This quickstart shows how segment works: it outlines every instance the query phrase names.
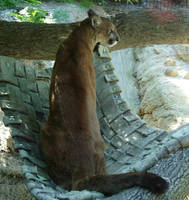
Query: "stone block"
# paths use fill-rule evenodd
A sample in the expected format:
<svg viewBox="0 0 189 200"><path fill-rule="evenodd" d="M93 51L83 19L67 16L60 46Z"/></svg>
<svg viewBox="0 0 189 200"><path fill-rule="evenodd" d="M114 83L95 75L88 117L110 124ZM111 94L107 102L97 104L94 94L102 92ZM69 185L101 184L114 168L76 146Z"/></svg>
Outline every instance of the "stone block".
<svg viewBox="0 0 189 200"><path fill-rule="evenodd" d="M149 127L148 127L145 125L137 129L137 133L138 132L143 135L146 136L147 136L151 134L157 130L157 129Z"/></svg>
<svg viewBox="0 0 189 200"><path fill-rule="evenodd" d="M110 95L104 99L103 102L101 102L103 112L109 122L113 120L117 117L122 113L119 109L118 106L117 106L112 98L112 95Z"/></svg>
<svg viewBox="0 0 189 200"><path fill-rule="evenodd" d="M0 105L3 111L4 110L5 110L9 112L13 112L17 111L22 113L26 113L26 111L22 105L21 107L19 103L19 105L8 100L2 100L1 102L0 100Z"/></svg>
<svg viewBox="0 0 189 200"><path fill-rule="evenodd" d="M11 136L14 137L20 137L25 139L30 142L35 142L35 139L31 131L30 130L26 130L22 128L20 131L18 128L15 128L11 127ZM17 121L22 123L22 120L21 119L18 119L14 120L14 123L17 123Z"/></svg>
<svg viewBox="0 0 189 200"><path fill-rule="evenodd" d="M134 157L136 159L141 154L142 148L138 148L138 147L128 143L127 143L124 145L123 146L121 150L123 152L124 152L130 156Z"/></svg>
<svg viewBox="0 0 189 200"><path fill-rule="evenodd" d="M111 144L117 148L119 149L123 147L125 145L125 141L123 140L124 139L117 135L115 136L111 139Z"/></svg>
<svg viewBox="0 0 189 200"><path fill-rule="evenodd" d="M103 115L99 102L97 98L96 102L97 106L96 104L96 110L98 119L100 120L103 116Z"/></svg>
<svg viewBox="0 0 189 200"><path fill-rule="evenodd" d="M103 73L104 75L104 72L110 71L114 70L114 66L109 62L106 62L102 63L95 63L101 66L96 66L95 69L96 77L97 77L101 74Z"/></svg>
<svg viewBox="0 0 189 200"><path fill-rule="evenodd" d="M6 126L15 125L19 126L17 125L22 125L23 123L22 119L20 117L18 113L17 115L5 116L3 117L3 121L5 125ZM11 130L11 134L13 137L12 132L12 128ZM15 132L14 130L13 134Z"/></svg>
<svg viewBox="0 0 189 200"><path fill-rule="evenodd" d="M49 109L45 108L42 109L42 110L44 114L44 121L42 122L46 122L48 118L49 113Z"/></svg>
<svg viewBox="0 0 189 200"><path fill-rule="evenodd" d="M109 86L110 85L105 83L104 74L100 74L97 78L96 76L96 92L99 99L101 95L105 96L106 94L103 93L109 93L105 91L108 90L109 92L112 91L108 88Z"/></svg>
<svg viewBox="0 0 189 200"><path fill-rule="evenodd" d="M23 150L19 150L20 156L24 159L25 158L32 162L32 163L37 165L38 166L42 168L45 168L46 166L46 164L42 161L34 157L29 155L27 151Z"/></svg>
<svg viewBox="0 0 189 200"><path fill-rule="evenodd" d="M123 92L122 91L119 85L115 84L111 84L110 87L111 85L112 93L114 94L119 93Z"/></svg>
<svg viewBox="0 0 189 200"><path fill-rule="evenodd" d="M129 110L129 109L125 101L122 100L122 102L116 105L118 106L118 107L123 113Z"/></svg>
<svg viewBox="0 0 189 200"><path fill-rule="evenodd" d="M35 110L40 111L42 111L42 107L41 100L38 94L39 93L30 93L33 106L34 106Z"/></svg>
<svg viewBox="0 0 189 200"><path fill-rule="evenodd" d="M2 83L0 85L0 96L9 96L9 91L6 85Z"/></svg>
<svg viewBox="0 0 189 200"><path fill-rule="evenodd" d="M100 121L100 128L104 136L105 136L109 139L111 139L115 134L111 128L110 127L106 119L107 118L102 118Z"/></svg>
<svg viewBox="0 0 189 200"><path fill-rule="evenodd" d="M15 60L14 58L6 57L1 57L0 62L0 69L1 73L6 74L4 75L14 76L15 74L15 68L14 70L15 64Z"/></svg>
<svg viewBox="0 0 189 200"><path fill-rule="evenodd" d="M120 80L117 78L118 77L113 74L107 74L103 77L105 77L105 81L108 82L117 82Z"/></svg>
<svg viewBox="0 0 189 200"><path fill-rule="evenodd" d="M49 85L50 87L49 82L40 80L37 80L37 85L39 93L40 98L44 100L47 100L48 102L49 98Z"/></svg>
<svg viewBox="0 0 189 200"><path fill-rule="evenodd" d="M25 72L25 68L23 63L18 60L15 60L15 76L20 77L25 77L26 76Z"/></svg>
<svg viewBox="0 0 189 200"><path fill-rule="evenodd" d="M11 84L17 86L18 86L18 82L16 78L9 73L6 74L0 73L0 83L6 83Z"/></svg>
<svg viewBox="0 0 189 200"><path fill-rule="evenodd" d="M116 105L121 104L123 101L123 99L122 99L120 94L118 93L114 94L112 94L112 97Z"/></svg>
<svg viewBox="0 0 189 200"><path fill-rule="evenodd" d="M121 115L112 122L111 121L111 126L116 134L120 136L126 137L125 136L126 132L125 130L129 125L123 118L123 116Z"/></svg>
<svg viewBox="0 0 189 200"><path fill-rule="evenodd" d="M134 146L138 146L136 147L140 148L144 146L143 144L143 141L145 137L140 134L136 132L134 132L130 135L128 135L130 136L126 138L126 141Z"/></svg>
<svg viewBox="0 0 189 200"><path fill-rule="evenodd" d="M51 76L51 74L49 70L43 69L36 69L36 71L35 71L37 79L43 79L50 80Z"/></svg>
<svg viewBox="0 0 189 200"><path fill-rule="evenodd" d="M123 117L128 123L130 123L139 119L141 119L139 117L133 114L129 111L125 113Z"/></svg>
<svg viewBox="0 0 189 200"><path fill-rule="evenodd" d="M22 93L22 98L24 103L32 104L30 103L32 103L31 98L32 97L28 94L24 93Z"/></svg>
<svg viewBox="0 0 189 200"><path fill-rule="evenodd" d="M124 137L126 138L132 133L136 131L136 130L144 125L144 122L142 120L139 120L135 121L131 123L130 124L129 126L125 127L124 131L125 131Z"/></svg>
<svg viewBox="0 0 189 200"><path fill-rule="evenodd" d="M24 107L23 102L23 97L22 92L21 92L19 87L12 85L7 85L8 90L9 90L11 101L15 103L21 107L25 108Z"/></svg>
<svg viewBox="0 0 189 200"><path fill-rule="evenodd" d="M165 134L166 137L167 134L168 133L162 130L156 130L156 131L152 133L143 140L143 146L145 146L149 144L155 140L156 140L160 137Z"/></svg>
<svg viewBox="0 0 189 200"><path fill-rule="evenodd" d="M31 80L29 79L35 79L36 77L35 71L33 67L31 66L25 65L25 70L27 79Z"/></svg>
<svg viewBox="0 0 189 200"><path fill-rule="evenodd" d="M31 92L38 92L36 82L36 80L31 78L23 78L19 77L18 79L20 90L25 93L29 94Z"/></svg>
<svg viewBox="0 0 189 200"><path fill-rule="evenodd" d="M98 52L101 58L107 58L111 60L111 58L108 48L101 45L99 45Z"/></svg>

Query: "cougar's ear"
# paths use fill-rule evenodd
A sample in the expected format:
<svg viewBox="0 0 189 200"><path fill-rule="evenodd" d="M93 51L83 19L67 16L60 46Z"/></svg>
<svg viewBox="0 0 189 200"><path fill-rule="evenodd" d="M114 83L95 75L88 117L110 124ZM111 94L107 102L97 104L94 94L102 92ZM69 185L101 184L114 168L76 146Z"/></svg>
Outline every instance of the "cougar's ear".
<svg viewBox="0 0 189 200"><path fill-rule="evenodd" d="M88 12L88 17L90 18L96 15L98 15L91 9L89 9Z"/></svg>
<svg viewBox="0 0 189 200"><path fill-rule="evenodd" d="M101 17L97 15L94 11L90 9L88 12L88 17L90 18L92 27L94 28L98 27L101 23L102 21Z"/></svg>

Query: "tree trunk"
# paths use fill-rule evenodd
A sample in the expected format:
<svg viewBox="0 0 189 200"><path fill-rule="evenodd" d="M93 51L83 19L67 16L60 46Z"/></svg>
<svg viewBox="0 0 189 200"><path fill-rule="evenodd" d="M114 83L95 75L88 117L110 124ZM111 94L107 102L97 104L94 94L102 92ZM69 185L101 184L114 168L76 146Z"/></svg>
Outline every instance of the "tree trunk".
<svg viewBox="0 0 189 200"><path fill-rule="evenodd" d="M117 27L119 33L121 37L121 42L118 43L113 50L121 49L139 46L144 47L142 46L147 46L153 44L189 44L189 38L188 34L189 28L189 13L187 9L178 9L174 11L166 10L147 9L143 10L139 9L140 10L135 10L131 11L127 14L121 14L116 16L113 20Z"/></svg>
<svg viewBox="0 0 189 200"><path fill-rule="evenodd" d="M17 58L33 59L54 60L57 49L60 41L66 39L75 26L77 24L48 24L26 23L14 22L0 21L0 55L9 56Z"/></svg>
<svg viewBox="0 0 189 200"><path fill-rule="evenodd" d="M115 50L139 46L146 46L152 44L188 44L189 40L189 14L188 10L183 8L184 9L170 10L140 9L128 9L127 12L119 14L112 18L112 20L117 27L121 38L121 41L111 50ZM12 22L0 21L0 55L9 56L17 58L35 59L52 60L54 59L60 41L64 41L77 24L78 23L66 24L40 24L28 23Z"/></svg>

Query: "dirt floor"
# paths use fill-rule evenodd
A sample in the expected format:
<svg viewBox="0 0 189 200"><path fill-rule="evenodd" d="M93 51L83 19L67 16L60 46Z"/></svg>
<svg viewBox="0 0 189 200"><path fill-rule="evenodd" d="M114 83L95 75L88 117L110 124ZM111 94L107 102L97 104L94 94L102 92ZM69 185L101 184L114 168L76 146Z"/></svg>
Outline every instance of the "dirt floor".
<svg viewBox="0 0 189 200"><path fill-rule="evenodd" d="M36 198L33 198L27 189L25 184L24 183L25 180L21 171L21 167L23 162L16 152L14 152L12 145L12 139L11 137L9 128L5 127L3 121L4 112L0 109L0 200L33 200Z"/></svg>
<svg viewBox="0 0 189 200"><path fill-rule="evenodd" d="M3 200L34 200L35 198L31 196L31 195L27 189L25 184L24 183L25 180L21 171L22 160L18 157L17 153L5 152L0 151L0 199Z"/></svg>

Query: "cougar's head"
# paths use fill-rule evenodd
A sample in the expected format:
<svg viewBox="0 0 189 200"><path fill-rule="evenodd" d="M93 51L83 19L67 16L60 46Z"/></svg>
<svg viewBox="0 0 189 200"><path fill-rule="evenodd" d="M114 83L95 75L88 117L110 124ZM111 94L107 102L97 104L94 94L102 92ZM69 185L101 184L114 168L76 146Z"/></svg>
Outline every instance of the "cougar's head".
<svg viewBox="0 0 189 200"><path fill-rule="evenodd" d="M95 36L96 40L96 43L99 43L105 46L111 47L117 44L117 43L120 39L119 34L118 34L116 29L114 25L111 21L106 18L100 16L96 14L93 10L89 10L88 12L89 20L90 18L90 23L94 31Z"/></svg>

